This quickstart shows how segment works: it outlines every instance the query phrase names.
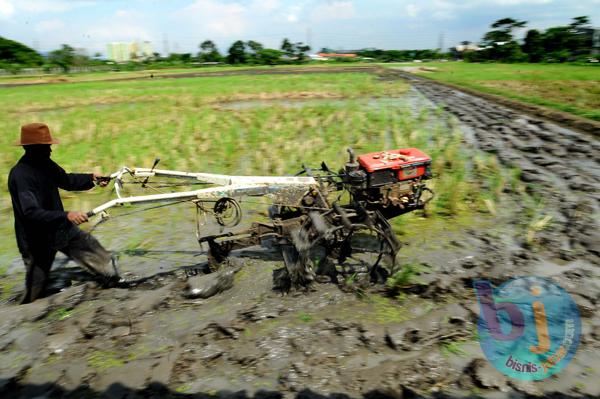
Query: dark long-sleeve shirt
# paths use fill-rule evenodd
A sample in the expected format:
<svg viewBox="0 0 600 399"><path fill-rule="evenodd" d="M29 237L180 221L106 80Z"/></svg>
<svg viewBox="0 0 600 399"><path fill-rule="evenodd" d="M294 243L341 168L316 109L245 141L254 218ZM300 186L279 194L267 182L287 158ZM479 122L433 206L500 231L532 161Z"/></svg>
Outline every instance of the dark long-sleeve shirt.
<svg viewBox="0 0 600 399"><path fill-rule="evenodd" d="M62 168L49 158L41 160L29 157L26 153L10 171L8 183L15 219L15 230L18 246L21 253L27 253L34 249L53 247L60 247L61 234L68 234L74 227L68 220L59 193L58 188L70 191L87 190L94 187L93 174L82 174L66 173Z"/></svg>

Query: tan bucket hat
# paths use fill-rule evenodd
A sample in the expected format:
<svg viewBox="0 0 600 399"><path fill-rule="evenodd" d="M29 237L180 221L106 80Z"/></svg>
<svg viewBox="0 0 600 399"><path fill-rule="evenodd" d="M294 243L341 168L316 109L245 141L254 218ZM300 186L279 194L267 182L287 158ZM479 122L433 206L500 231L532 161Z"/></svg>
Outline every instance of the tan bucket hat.
<svg viewBox="0 0 600 399"><path fill-rule="evenodd" d="M21 126L21 140L13 145L18 146L22 146L40 144L59 144L59 141L52 138L50 131L47 125L42 123L32 123Z"/></svg>

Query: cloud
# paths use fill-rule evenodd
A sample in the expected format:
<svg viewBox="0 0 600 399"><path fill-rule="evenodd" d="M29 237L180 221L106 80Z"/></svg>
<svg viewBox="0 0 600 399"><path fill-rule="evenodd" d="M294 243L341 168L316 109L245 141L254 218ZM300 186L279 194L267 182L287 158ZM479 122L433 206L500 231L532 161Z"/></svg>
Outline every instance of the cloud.
<svg viewBox="0 0 600 399"><path fill-rule="evenodd" d="M349 19L354 18L357 14L354 5L352 1L333 1L326 4L322 4L315 7L311 14L311 21L319 21L337 19Z"/></svg>
<svg viewBox="0 0 600 399"><path fill-rule="evenodd" d="M247 7L240 3L224 3L212 0L196 0L191 4L171 14L175 20L186 23L196 31L199 31L208 36L214 35L219 36L228 37L245 34L248 24L248 20L246 17Z"/></svg>
<svg viewBox="0 0 600 399"><path fill-rule="evenodd" d="M66 11L83 6L87 6L99 3L99 1L89 0L23 0L14 2L17 9L21 11L33 13L44 13L53 12L57 13Z"/></svg>
<svg viewBox="0 0 600 399"><path fill-rule="evenodd" d="M405 11L407 15L411 18L416 18L418 15L420 9L419 8L419 7L413 4L409 4L405 6Z"/></svg>
<svg viewBox="0 0 600 399"><path fill-rule="evenodd" d="M11 16L15 13L15 8L9 0L0 0L0 18L7 18Z"/></svg>
<svg viewBox="0 0 600 399"><path fill-rule="evenodd" d="M548 4L553 2L553 0L492 0L491 3L501 6L514 6L523 5L544 4Z"/></svg>
<svg viewBox="0 0 600 399"><path fill-rule="evenodd" d="M83 35L97 41L111 42L118 41L122 41L129 42L137 40L151 40L153 36L144 27L137 25L124 25L121 23L111 23L107 24L102 24L91 28Z"/></svg>
<svg viewBox="0 0 600 399"><path fill-rule="evenodd" d="M63 28L64 24L62 20L56 19L52 19L50 20L46 20L36 23L35 30L36 32L43 33L49 33L54 32Z"/></svg>
<svg viewBox="0 0 600 399"><path fill-rule="evenodd" d="M255 0L251 3L250 7L251 9L255 9L261 11L271 12L276 10L280 8L281 4L279 0Z"/></svg>
<svg viewBox="0 0 600 399"><path fill-rule="evenodd" d="M283 11L282 16L282 20L286 22L294 23L299 21L301 19L303 12L303 5L296 5L289 7Z"/></svg>
<svg viewBox="0 0 600 399"><path fill-rule="evenodd" d="M13 4L8 0L0 0L0 18L7 18L13 15L15 8Z"/></svg>

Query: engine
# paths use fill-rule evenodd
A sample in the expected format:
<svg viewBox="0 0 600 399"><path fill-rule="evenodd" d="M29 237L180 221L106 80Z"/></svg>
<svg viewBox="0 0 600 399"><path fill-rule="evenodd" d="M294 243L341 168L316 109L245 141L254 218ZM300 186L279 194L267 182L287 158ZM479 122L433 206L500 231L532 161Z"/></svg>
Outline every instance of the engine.
<svg viewBox="0 0 600 399"><path fill-rule="evenodd" d="M404 148L400 149L369 153L356 157L351 149L349 150L350 158L344 169L344 185L354 198L354 200L364 204L367 209L380 211L385 218L389 219L416 209L422 209L427 202L433 197L433 192L425 186L424 181L431 178L431 158L416 148ZM423 193L427 193L426 198L422 198Z"/></svg>

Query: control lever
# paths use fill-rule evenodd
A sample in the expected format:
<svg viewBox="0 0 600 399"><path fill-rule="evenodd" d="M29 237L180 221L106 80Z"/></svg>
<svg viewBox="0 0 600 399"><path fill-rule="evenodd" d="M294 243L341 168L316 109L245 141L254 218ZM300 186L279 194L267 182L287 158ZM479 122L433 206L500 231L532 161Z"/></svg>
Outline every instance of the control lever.
<svg viewBox="0 0 600 399"><path fill-rule="evenodd" d="M155 168L160 161L160 158L158 157L156 158L155 159L153 165L150 171L151 174ZM145 188L148 181L150 177L150 175L148 175L144 180L142 183L141 187L144 188Z"/></svg>

